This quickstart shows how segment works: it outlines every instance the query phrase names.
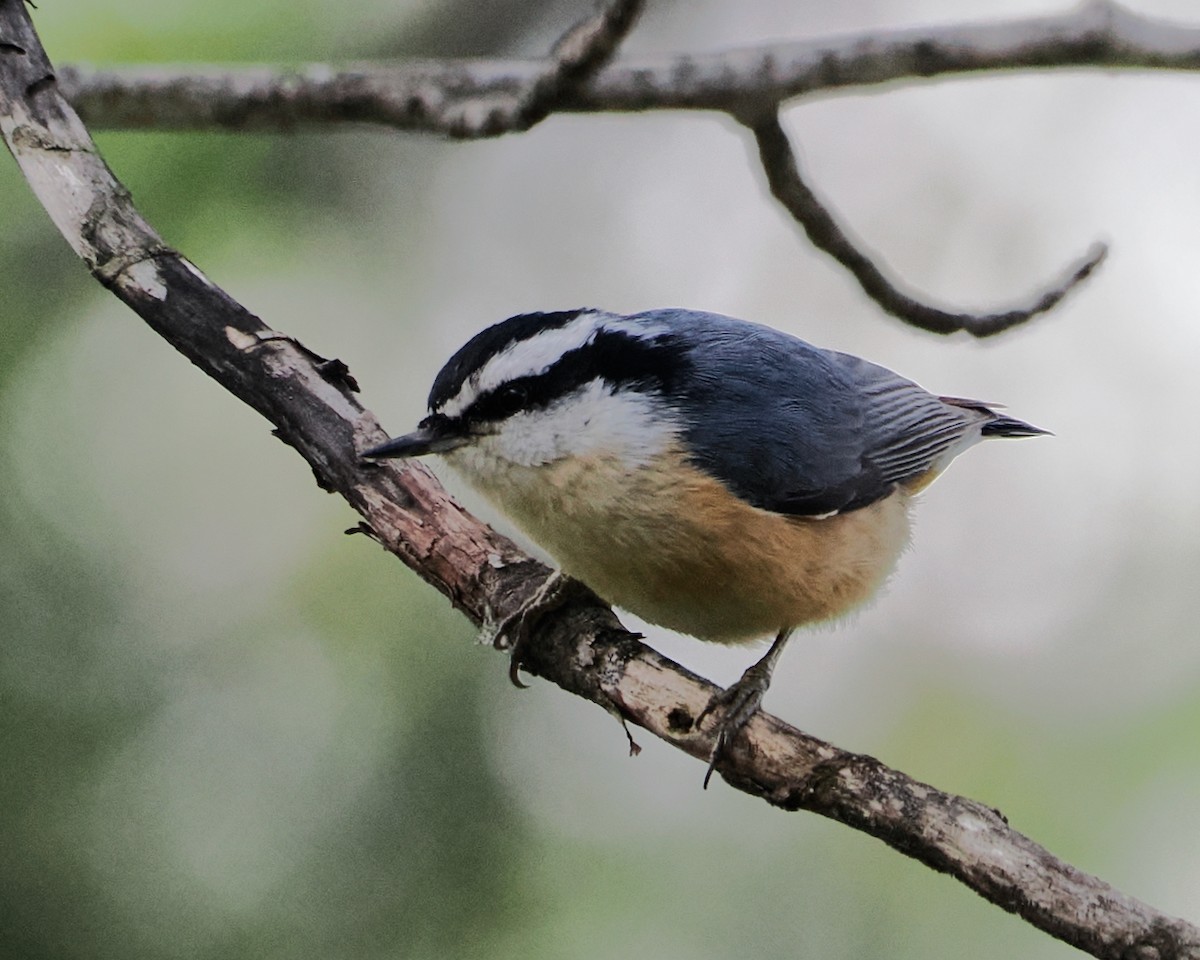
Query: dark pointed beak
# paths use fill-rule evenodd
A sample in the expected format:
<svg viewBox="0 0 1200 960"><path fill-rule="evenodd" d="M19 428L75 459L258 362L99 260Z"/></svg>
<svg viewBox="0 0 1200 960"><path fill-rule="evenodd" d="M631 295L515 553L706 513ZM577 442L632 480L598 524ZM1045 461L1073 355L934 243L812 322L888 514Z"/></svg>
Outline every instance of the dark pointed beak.
<svg viewBox="0 0 1200 960"><path fill-rule="evenodd" d="M462 446L469 442L469 436L462 432L459 425L445 417L434 415L423 420L413 432L393 439L363 452L361 456L365 459L412 458L434 453L443 453Z"/></svg>

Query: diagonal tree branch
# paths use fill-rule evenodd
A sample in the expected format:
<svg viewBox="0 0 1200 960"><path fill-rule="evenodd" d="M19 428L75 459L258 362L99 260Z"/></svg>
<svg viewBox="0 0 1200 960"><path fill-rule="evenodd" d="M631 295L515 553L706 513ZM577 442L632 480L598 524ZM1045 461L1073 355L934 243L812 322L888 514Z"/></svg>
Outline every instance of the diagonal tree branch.
<svg viewBox="0 0 1200 960"><path fill-rule="evenodd" d="M921 329L940 334L964 331L976 337L990 336L1011 328L1053 308L1073 289L1085 280L1104 261L1108 248L1102 243L1095 244L1079 262L1070 266L1063 278L1042 292L1027 306L987 314L953 313L928 305L901 291L883 272L875 259L851 240L802 177L795 154L775 112L766 115L745 121L753 133L772 194L800 225L813 245L843 264L858 281L866 293L886 311Z"/></svg>
<svg viewBox="0 0 1200 960"><path fill-rule="evenodd" d="M340 494L364 518L360 527L436 587L478 626L510 615L545 580L549 570L459 508L420 465L405 461L375 467L360 462L356 451L384 436L376 422L356 399L357 386L340 361L322 359L248 312L158 237L104 163L82 122L63 98L21 0L0 0L0 131L28 181L61 232L96 277L187 358L274 424L276 434L306 458L322 488ZM874 760L824 743L766 714L756 715L719 768L730 785L785 809L814 811L876 837L901 852L954 877L981 895L1060 939L1101 958L1200 958L1200 929L1157 911L1056 858L1009 826L1001 814L973 801L936 790ZM630 720L694 757L708 758L710 737L693 729L695 719L715 688L637 641L596 598L583 596L547 618L522 661L527 670Z"/></svg>

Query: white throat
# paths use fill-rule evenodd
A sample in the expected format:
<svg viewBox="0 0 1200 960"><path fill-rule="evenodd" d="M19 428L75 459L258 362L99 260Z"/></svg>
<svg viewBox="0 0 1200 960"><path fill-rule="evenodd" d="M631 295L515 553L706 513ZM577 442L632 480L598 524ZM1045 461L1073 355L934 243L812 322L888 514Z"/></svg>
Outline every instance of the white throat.
<svg viewBox="0 0 1200 960"><path fill-rule="evenodd" d="M599 456L624 461L631 469L649 464L675 442L679 435L662 403L645 394L630 390L614 391L613 386L598 378L542 409L517 413L497 425L493 431L446 455L447 462L470 477L485 479L510 467L539 467L567 458L589 458Z"/></svg>

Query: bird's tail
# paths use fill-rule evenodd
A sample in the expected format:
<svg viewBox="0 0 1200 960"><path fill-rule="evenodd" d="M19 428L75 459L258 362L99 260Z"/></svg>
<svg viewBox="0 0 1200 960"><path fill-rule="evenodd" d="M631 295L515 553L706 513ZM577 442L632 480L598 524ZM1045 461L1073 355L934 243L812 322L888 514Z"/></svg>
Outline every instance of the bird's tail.
<svg viewBox="0 0 1200 960"><path fill-rule="evenodd" d="M1024 437L1050 435L1048 431L1012 417L996 412L994 404L986 404L979 401L950 397L939 397L942 401L948 404L974 410L987 416L981 428L981 436L986 437Z"/></svg>
<svg viewBox="0 0 1200 960"><path fill-rule="evenodd" d="M1050 431L1035 426L1015 418L1004 415L997 415L992 419L985 422L980 430L984 437L994 436L1003 437L1024 437L1044 435L1050 435Z"/></svg>

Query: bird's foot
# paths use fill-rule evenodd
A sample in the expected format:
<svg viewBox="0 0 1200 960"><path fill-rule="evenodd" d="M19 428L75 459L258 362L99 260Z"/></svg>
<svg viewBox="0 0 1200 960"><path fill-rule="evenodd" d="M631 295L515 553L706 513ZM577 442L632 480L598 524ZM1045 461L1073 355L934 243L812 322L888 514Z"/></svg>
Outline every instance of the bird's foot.
<svg viewBox="0 0 1200 960"><path fill-rule="evenodd" d="M757 663L746 670L737 682L714 695L696 719L696 727L699 728L710 714L719 714L713 748L702 786L706 789L717 765L725 756L732 742L758 709L770 683L771 671L762 669L763 663Z"/></svg>
<svg viewBox="0 0 1200 960"><path fill-rule="evenodd" d="M519 674L524 655L538 626L544 617L569 603L587 589L581 582L555 571L543 581L534 594L514 612L490 628L486 626L481 639L485 642L490 642L495 648L510 651L509 677L512 683L520 689L529 686L520 680Z"/></svg>
<svg viewBox="0 0 1200 960"><path fill-rule="evenodd" d="M789 638L791 629L783 629L777 636L764 656L745 671L738 681L714 695L696 719L694 727L699 728L710 714L720 713L713 749L703 783L705 790L717 765L726 755L733 741L758 709L769 687L775 666Z"/></svg>

